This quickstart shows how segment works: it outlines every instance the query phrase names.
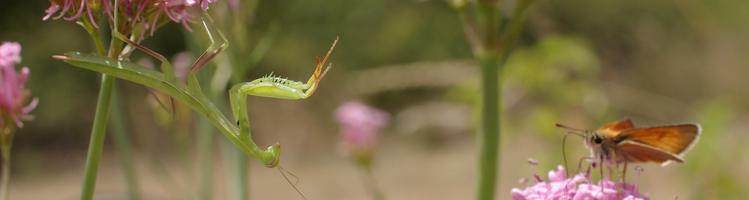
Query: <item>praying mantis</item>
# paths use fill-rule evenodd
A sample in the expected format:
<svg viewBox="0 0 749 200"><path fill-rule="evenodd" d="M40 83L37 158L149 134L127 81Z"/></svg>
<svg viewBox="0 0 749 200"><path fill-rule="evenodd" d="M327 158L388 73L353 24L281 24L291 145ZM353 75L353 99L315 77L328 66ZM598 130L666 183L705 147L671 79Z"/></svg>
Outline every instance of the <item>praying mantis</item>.
<svg viewBox="0 0 749 200"><path fill-rule="evenodd" d="M338 41L337 36L323 58L316 63L315 69L307 82L296 81L271 75L265 76L255 80L234 85L229 92L229 99L234 121L228 119L205 95L196 76L197 72L228 46L228 42L224 35L214 26L211 17L204 13L200 21L208 36L210 44L192 65L185 84L177 79L171 64L165 57L154 51L133 41L117 32L113 32L113 36L127 44L122 54L129 53L130 48L135 48L155 58L161 62L159 72L125 60L117 60L105 57L74 52L53 56L53 58L58 59L77 67L113 76L117 78L133 82L166 94L173 99L181 102L197 112L203 115L228 139L246 155L263 163L266 167L273 168L279 166L281 148L279 143L268 146L264 151L254 142L251 136L246 99L249 95L272 98L292 100L299 100L308 98L315 92L323 78L332 67L328 62Z"/></svg>

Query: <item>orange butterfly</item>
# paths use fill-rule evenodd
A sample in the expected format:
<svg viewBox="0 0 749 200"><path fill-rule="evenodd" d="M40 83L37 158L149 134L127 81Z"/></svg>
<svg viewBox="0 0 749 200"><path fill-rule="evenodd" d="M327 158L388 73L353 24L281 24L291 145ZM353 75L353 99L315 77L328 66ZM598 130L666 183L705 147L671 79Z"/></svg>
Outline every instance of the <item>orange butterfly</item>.
<svg viewBox="0 0 749 200"><path fill-rule="evenodd" d="M585 144L591 151L591 156L596 159L610 164L631 163L654 162L663 166L667 165L673 161L678 162L684 162L683 156L689 149L695 145L701 132L701 128L699 124L684 124L660 126L640 128L636 128L630 119L624 119L622 120L613 122L606 124L594 132L588 131L583 131L558 124L556 126L580 132L585 139Z"/></svg>

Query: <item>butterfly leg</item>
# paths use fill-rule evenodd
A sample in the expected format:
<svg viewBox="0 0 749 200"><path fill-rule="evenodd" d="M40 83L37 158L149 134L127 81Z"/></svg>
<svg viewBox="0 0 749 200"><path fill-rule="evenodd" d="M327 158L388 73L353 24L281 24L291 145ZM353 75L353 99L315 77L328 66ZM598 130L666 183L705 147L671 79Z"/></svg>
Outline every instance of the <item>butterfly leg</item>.
<svg viewBox="0 0 749 200"><path fill-rule="evenodd" d="M600 161L599 166L600 178L599 182L600 188L600 193L602 196L603 198L604 190L604 175L603 168L604 156L602 153L599 158L600 158L599 161Z"/></svg>
<svg viewBox="0 0 749 200"><path fill-rule="evenodd" d="M569 171L567 158L566 155L566 144L567 136L570 134L566 134L563 136L562 145L562 151L563 161L565 169L566 177L570 177ZM579 171L579 165L577 170Z"/></svg>
<svg viewBox="0 0 749 200"><path fill-rule="evenodd" d="M593 157L586 156L579 159L577 167L576 172L575 174L579 174L580 172L580 168L581 170L583 161L592 161L593 159ZM588 170L586 170L586 175L586 176L589 175L587 172L589 172L590 166L590 164Z"/></svg>
<svg viewBox="0 0 749 200"><path fill-rule="evenodd" d="M628 162L625 158L624 162L624 166L623 167L621 179L623 184L626 184L626 174L628 166Z"/></svg>

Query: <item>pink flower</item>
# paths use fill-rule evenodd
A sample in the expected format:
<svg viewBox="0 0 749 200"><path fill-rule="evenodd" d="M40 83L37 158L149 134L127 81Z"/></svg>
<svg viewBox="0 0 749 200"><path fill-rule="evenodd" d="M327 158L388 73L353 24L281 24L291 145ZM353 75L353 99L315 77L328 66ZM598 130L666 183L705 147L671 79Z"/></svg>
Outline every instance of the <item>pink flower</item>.
<svg viewBox="0 0 749 200"><path fill-rule="evenodd" d="M199 2L200 8L203 10L207 10L209 5L209 4L214 3L218 0L198 0Z"/></svg>
<svg viewBox="0 0 749 200"><path fill-rule="evenodd" d="M336 120L340 123L341 127L342 138L347 147L354 151L368 151L374 147L377 143L377 137L381 129L387 125L389 115L385 112L368 106L358 101L353 101L342 104L336 111Z"/></svg>
<svg viewBox="0 0 749 200"><path fill-rule="evenodd" d="M189 30L188 22L192 21L196 12L200 9L204 11L208 9L210 4L218 0L119 0L118 14L126 18L120 21L128 24L124 27L130 27L130 29L147 31L152 34L157 27L160 26L159 21L165 17L176 23L179 23ZM45 20L62 18L69 21L88 20L93 26L97 26L97 20L100 15L94 12L101 12L106 19L111 23L113 19L114 6L112 1L84 0L51 0L50 6L45 11L45 16L41 19Z"/></svg>
<svg viewBox="0 0 749 200"><path fill-rule="evenodd" d="M32 100L28 105L24 105L30 95L29 91L25 89L25 83L31 71L27 67L23 67L20 72L16 72L15 65L20 62L20 53L21 47L18 43L12 42L3 42L0 46L0 116L2 116L2 120L0 120L0 127L5 127L7 126L6 122L13 122L18 128L23 126L22 120L29 120L32 118L29 114L37 105L37 99Z"/></svg>
<svg viewBox="0 0 749 200"><path fill-rule="evenodd" d="M95 2L88 0L52 0L49 7L45 11L45 15L42 19L46 21L51 18L56 19L62 18L67 14L68 16L63 18L66 20L71 21L77 20L82 16L84 11L86 11L88 17L93 21L94 17L91 11L91 4ZM57 14L59 10L59 14L53 18L52 15Z"/></svg>
<svg viewBox="0 0 749 200"><path fill-rule="evenodd" d="M190 68L193 63L194 58L193 57L189 52L181 52L174 55L172 65L174 68L175 76L176 76L178 80L185 82L190 71Z"/></svg>
<svg viewBox="0 0 749 200"><path fill-rule="evenodd" d="M21 60L20 54L21 48L20 44L13 42L4 42L0 47L0 66L8 66L13 65L20 62Z"/></svg>
<svg viewBox="0 0 749 200"><path fill-rule="evenodd" d="M638 192L635 185L612 181L604 179L597 184L592 184L588 177L582 173L578 174L571 178L567 178L564 166L558 166L559 169L550 171L548 176L549 180L545 181L538 177L536 178L538 182L534 185L523 189L513 188L511 192L512 198L516 200L560 200L564 199L575 200L649 200L649 197L643 195Z"/></svg>
<svg viewBox="0 0 749 200"><path fill-rule="evenodd" d="M239 12L240 6L240 1L238 0L229 0L228 3L230 8L235 12Z"/></svg>
<svg viewBox="0 0 749 200"><path fill-rule="evenodd" d="M60 10L60 6L56 3L55 2L51 2L51 4L45 11L46 15L42 18L44 22L45 21L48 20L52 15L56 13Z"/></svg>

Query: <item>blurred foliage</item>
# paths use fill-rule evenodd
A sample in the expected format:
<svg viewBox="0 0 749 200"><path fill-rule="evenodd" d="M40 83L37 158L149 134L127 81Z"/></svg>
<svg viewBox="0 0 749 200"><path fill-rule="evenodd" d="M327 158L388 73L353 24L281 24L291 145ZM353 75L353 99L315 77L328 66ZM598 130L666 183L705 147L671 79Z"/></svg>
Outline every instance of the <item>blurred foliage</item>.
<svg viewBox="0 0 749 200"><path fill-rule="evenodd" d="M560 137L558 129L551 125L562 121L560 117L565 117L596 118L602 117L606 113L607 101L606 96L602 93L598 76L600 69L599 61L588 43L580 38L567 36L552 35L543 38L532 46L517 49L508 60L502 75L505 80L505 102L504 109L507 114L508 125L504 127L509 135L520 132L531 132L546 135L548 139ZM478 124L478 89L475 81L453 88L448 94L449 98L474 105L474 124Z"/></svg>
<svg viewBox="0 0 749 200"><path fill-rule="evenodd" d="M743 186L746 186L741 181L735 178L733 172L740 170L740 166L730 164L737 161L735 154L718 152L732 152L725 150L725 145L742 145L737 143L732 143L735 139L723 136L727 133L735 132L731 126L737 114L733 109L735 107L730 99L722 98L715 98L702 103L697 110L697 119L701 123L704 134L700 137L700 142L687 157L688 161L685 173L690 174L702 174L706 175L693 178L701 184L695 184L691 195L693 199L723 198L728 199L736 197L749 195ZM745 150L739 149L738 155L744 154Z"/></svg>
<svg viewBox="0 0 749 200"><path fill-rule="evenodd" d="M746 188L749 148L745 145L749 104L748 75L749 25L748 3L739 0L625 1L572 0L568 1L540 1L521 38L523 42L509 60L502 74L505 78L504 133L511 140L532 141L542 154L511 152L524 158L536 157L543 166L560 162L561 131L554 128L554 122L592 130L604 122L630 116L638 126L696 121L704 125L701 140L687 156L684 166L668 166L679 171L690 194L679 194L680 199L736 199L747 196ZM341 101L354 98L363 99L394 114L394 132L403 130L424 132L430 141L470 140L477 120L477 76L458 18L446 1L402 1L290 0L286 1L257 1L257 12L247 14L247 39L232 41L229 48L238 48L235 63L246 62L245 57L276 25L278 30L264 58L242 77L248 80L273 72L299 79L311 71L315 56L320 55L337 35L342 38L333 58L334 67L315 97L298 106L271 101L258 100L252 118L264 123L252 124L258 129L273 128L279 131L299 131L284 124L296 124L307 133L261 134L257 137L300 140L287 147L331 150L336 138L336 128L330 116L335 106ZM74 50L89 51L93 49L84 31L75 25L61 20L48 22L40 21L48 1L4 1L0 9L0 41L15 40L23 45L23 65L31 67L30 89L41 100L35 117L16 137L17 152L29 158L16 160L25 170L35 170L54 161L61 152L79 152L85 149L98 85L96 74L73 68L51 59L50 55ZM130 112L129 122L136 133L136 145L162 147L159 139L167 137L155 123L146 101L148 93L141 87L122 83ZM176 25L170 25L144 44L169 57L188 49L201 49L202 44L190 44ZM584 155L584 148L577 141L570 139L568 156ZM63 166L77 162L63 157ZM424 129L404 126L423 123ZM408 142L425 142L418 136ZM399 139L410 136L385 134ZM293 115L279 114L292 109ZM237 25L221 24L231 29Z"/></svg>

